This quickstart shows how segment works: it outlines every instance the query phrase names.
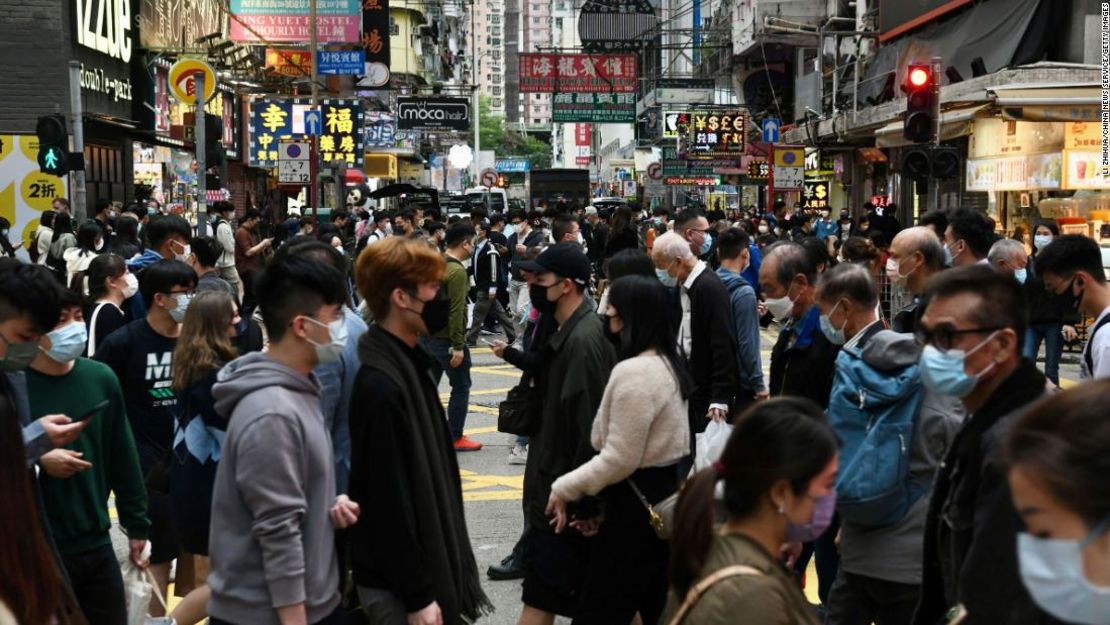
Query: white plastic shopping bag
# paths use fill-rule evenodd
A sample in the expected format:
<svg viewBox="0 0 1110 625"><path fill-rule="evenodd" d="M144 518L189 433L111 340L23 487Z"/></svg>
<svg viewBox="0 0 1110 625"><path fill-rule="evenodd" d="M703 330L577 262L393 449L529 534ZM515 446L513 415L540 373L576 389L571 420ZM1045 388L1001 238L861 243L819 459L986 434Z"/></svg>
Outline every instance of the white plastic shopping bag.
<svg viewBox="0 0 1110 625"><path fill-rule="evenodd" d="M707 426L705 432L696 434L696 446L694 468L695 472L708 468L720 458L732 432L732 426L722 421L712 420Z"/></svg>
<svg viewBox="0 0 1110 625"><path fill-rule="evenodd" d="M148 613L152 595L157 597L168 614L168 606L149 569L138 568L130 559L129 552L123 551L117 548L117 557L120 563L124 586L125 601L128 625L174 625L175 621L170 617L151 617ZM150 545L148 542L142 555L144 560L148 559L150 554Z"/></svg>

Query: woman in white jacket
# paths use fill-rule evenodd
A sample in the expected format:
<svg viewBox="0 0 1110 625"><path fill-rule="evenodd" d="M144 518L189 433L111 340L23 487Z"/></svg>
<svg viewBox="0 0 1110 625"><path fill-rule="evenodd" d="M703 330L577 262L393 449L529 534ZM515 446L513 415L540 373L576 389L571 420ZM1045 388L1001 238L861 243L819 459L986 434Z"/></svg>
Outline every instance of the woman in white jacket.
<svg viewBox="0 0 1110 625"><path fill-rule="evenodd" d="M620 336L622 361L613 369L592 427L591 442L599 455L554 482L548 506L557 533L567 525L567 504L588 497L601 497L604 513L601 519L575 519L571 524L588 536L596 530L579 594L580 602L574 623L629 623L638 612L644 623L657 623L664 606L667 586L668 544L656 535L647 507L672 495L678 489L678 461L690 453L687 401L692 385L676 346L678 319L671 293L654 277L631 275L616 280L611 286L607 317L609 331Z"/></svg>
<svg viewBox="0 0 1110 625"><path fill-rule="evenodd" d="M89 220L80 226L77 232L77 245L64 251L63 258L66 263L66 286L82 294L88 294L87 285L79 285L73 284L75 274L86 271L93 259L97 257L104 244L102 230L95 220Z"/></svg>

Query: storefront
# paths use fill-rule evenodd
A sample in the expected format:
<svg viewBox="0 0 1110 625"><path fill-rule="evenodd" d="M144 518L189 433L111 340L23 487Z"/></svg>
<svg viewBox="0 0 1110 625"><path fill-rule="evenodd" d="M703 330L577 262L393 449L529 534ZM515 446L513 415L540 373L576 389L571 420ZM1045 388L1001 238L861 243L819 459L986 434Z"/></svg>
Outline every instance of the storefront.
<svg viewBox="0 0 1110 625"><path fill-rule="evenodd" d="M965 184L967 193L979 192L988 195L987 210L1004 232L1011 232L1021 224L1028 231L1038 218L1056 218L1063 230L1102 238L1102 223L1110 222L1110 179L1099 171L1101 138L1100 124L1091 122L1040 121L1036 122L987 118L975 120L970 140Z"/></svg>

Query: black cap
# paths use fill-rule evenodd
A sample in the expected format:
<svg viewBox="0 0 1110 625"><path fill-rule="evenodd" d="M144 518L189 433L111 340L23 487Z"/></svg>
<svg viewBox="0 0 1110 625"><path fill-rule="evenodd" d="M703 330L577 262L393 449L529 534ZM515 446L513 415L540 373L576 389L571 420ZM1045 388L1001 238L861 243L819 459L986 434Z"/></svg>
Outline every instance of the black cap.
<svg viewBox="0 0 1110 625"><path fill-rule="evenodd" d="M590 280L591 272L589 259L577 244L568 241L547 247L534 261L523 261L516 264L520 270L537 273L551 272L561 277L571 279L582 286L587 286Z"/></svg>

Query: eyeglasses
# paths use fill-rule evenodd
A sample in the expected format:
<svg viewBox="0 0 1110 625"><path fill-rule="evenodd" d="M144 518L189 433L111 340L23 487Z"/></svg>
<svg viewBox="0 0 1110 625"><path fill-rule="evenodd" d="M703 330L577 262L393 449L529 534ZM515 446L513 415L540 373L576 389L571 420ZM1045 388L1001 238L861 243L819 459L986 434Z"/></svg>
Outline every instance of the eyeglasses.
<svg viewBox="0 0 1110 625"><path fill-rule="evenodd" d="M957 329L947 326L941 326L931 329L919 325L914 334L916 341L922 345L931 345L943 351L951 349L955 338L962 335L987 333L1002 330L1006 326L999 326L963 329Z"/></svg>

